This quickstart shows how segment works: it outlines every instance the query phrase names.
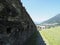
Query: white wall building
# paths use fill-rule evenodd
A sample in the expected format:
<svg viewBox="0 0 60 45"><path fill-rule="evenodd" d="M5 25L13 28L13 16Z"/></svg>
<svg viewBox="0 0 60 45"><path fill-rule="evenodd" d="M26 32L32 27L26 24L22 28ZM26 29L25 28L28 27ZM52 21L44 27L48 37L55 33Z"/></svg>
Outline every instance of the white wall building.
<svg viewBox="0 0 60 45"><path fill-rule="evenodd" d="M37 25L37 29L40 30L45 29L47 27L45 26Z"/></svg>

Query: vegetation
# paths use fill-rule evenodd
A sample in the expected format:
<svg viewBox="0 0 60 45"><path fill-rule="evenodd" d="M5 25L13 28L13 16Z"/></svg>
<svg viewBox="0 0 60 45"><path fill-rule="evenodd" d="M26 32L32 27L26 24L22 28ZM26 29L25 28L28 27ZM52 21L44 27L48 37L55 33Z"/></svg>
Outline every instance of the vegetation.
<svg viewBox="0 0 60 45"><path fill-rule="evenodd" d="M49 44L50 45L60 45L60 27L55 27L53 28L47 29L40 31L41 34L47 45Z"/></svg>
<svg viewBox="0 0 60 45"><path fill-rule="evenodd" d="M60 25L60 14L57 14L57 15L41 23L41 24L45 25L43 24L51 24Z"/></svg>

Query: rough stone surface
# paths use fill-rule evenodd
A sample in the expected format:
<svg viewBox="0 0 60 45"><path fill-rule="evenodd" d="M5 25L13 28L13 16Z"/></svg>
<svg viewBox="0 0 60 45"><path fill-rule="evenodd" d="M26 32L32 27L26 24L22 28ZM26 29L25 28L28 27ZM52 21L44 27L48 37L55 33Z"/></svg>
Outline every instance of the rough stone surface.
<svg viewBox="0 0 60 45"><path fill-rule="evenodd" d="M33 33L37 31L36 27L29 15L26 10L22 5L21 1L19 0L0 0L0 45L22 45L30 36L31 38L31 35L35 34Z"/></svg>

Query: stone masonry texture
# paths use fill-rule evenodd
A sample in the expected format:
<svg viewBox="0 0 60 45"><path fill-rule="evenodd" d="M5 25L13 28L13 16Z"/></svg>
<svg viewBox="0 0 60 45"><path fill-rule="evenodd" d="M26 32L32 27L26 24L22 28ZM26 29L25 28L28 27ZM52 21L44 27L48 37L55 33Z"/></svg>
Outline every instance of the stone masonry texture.
<svg viewBox="0 0 60 45"><path fill-rule="evenodd" d="M23 45L27 40L28 39L37 31L36 27L34 23L30 17L28 13L25 8L25 6L24 8L21 2L21 0L0 0L0 45Z"/></svg>

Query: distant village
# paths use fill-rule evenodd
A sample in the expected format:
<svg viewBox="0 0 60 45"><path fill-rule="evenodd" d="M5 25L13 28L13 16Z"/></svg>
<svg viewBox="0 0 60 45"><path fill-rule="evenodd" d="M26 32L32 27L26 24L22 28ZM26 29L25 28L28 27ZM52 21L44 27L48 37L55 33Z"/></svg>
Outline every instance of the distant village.
<svg viewBox="0 0 60 45"><path fill-rule="evenodd" d="M58 24L56 23L52 24L41 24L43 25L37 24L36 26L38 30L49 29L49 28L58 26Z"/></svg>

